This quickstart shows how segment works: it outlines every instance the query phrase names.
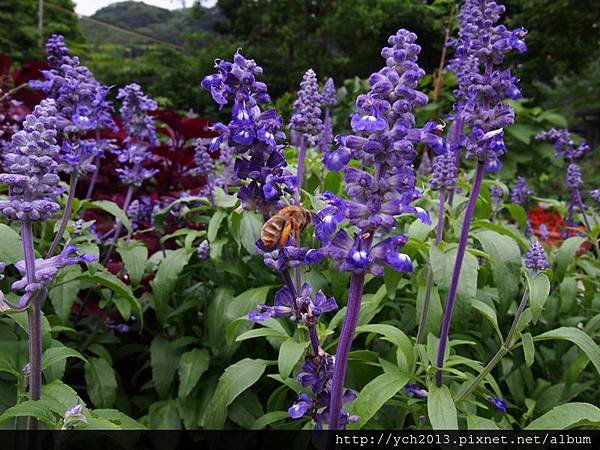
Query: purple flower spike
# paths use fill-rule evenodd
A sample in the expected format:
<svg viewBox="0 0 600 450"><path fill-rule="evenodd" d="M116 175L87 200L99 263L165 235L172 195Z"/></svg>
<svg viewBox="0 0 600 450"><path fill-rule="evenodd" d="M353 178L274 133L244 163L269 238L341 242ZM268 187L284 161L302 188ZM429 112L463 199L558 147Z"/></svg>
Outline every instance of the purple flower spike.
<svg viewBox="0 0 600 450"><path fill-rule="evenodd" d="M534 241L527 252L525 264L527 268L529 268L534 273L547 269L549 265L546 254L542 245L538 241Z"/></svg>
<svg viewBox="0 0 600 450"><path fill-rule="evenodd" d="M62 192L58 186L59 178L57 174L59 148L56 141L56 116L57 112L54 99L46 99L34 108L33 113L27 116L23 124L23 129L13 135L11 143L5 154L4 161L5 173L0 174L0 182L7 184L9 188L9 200L0 200L0 214L10 219L15 219L23 221L38 221L47 220L59 210L59 206L54 199Z"/></svg>
<svg viewBox="0 0 600 450"><path fill-rule="evenodd" d="M556 148L556 157L562 157L568 162L573 162L581 159L584 154L591 150L590 146L584 140L581 144L576 145L570 133L567 129L558 129L552 128L552 129L542 132L536 135L536 139L542 141L548 141Z"/></svg>
<svg viewBox="0 0 600 450"><path fill-rule="evenodd" d="M505 413L507 410L508 406L507 402L503 399L502 398L493 396L488 396L488 400L490 404L497 412L501 413Z"/></svg>
<svg viewBox="0 0 600 450"><path fill-rule="evenodd" d="M530 197L534 192L528 185L525 177L518 177L517 182L514 187L510 194L511 200L512 203L521 205L525 205Z"/></svg>
<svg viewBox="0 0 600 450"><path fill-rule="evenodd" d="M219 60L216 64L217 73L204 78L201 85L204 89L209 90L215 101L221 106L233 102L230 124L216 123L213 129L220 134L211 143L210 151L215 151L224 145L237 155L234 168L236 178L245 182L238 192L238 197L245 209L256 210L265 215L269 215L283 206L281 198L284 193L293 191L297 185L296 177L284 169L287 163L283 154L283 143L286 138L282 119L274 109L261 110L261 106L270 101L266 85L256 79L262 75L262 68L251 59L246 58L238 52L234 55L233 62Z"/></svg>
<svg viewBox="0 0 600 450"><path fill-rule="evenodd" d="M447 191L451 191L456 189L457 177L456 156L452 151L447 151L440 154L435 157L433 162L432 177L430 181L431 188L435 190L445 189Z"/></svg>
<svg viewBox="0 0 600 450"><path fill-rule="evenodd" d="M315 72L310 68L304 75L298 93L298 97L294 103L294 112L291 119L290 129L302 136L307 146L311 147L316 145L317 138L323 130L323 124L321 118L321 103L322 101Z"/></svg>
<svg viewBox="0 0 600 450"><path fill-rule="evenodd" d="M139 142L145 142L151 145L157 145L158 141L156 134L154 120L149 114L152 111L156 110L158 106L155 100L151 99L143 93L140 86L134 82L118 90L117 99L122 100L122 105L120 111L128 136L128 141Z"/></svg>

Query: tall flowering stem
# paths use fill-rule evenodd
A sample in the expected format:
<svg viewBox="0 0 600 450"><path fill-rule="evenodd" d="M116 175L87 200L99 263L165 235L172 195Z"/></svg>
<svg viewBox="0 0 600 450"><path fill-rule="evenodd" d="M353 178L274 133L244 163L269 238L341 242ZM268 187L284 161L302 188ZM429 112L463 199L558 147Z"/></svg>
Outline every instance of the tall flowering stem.
<svg viewBox="0 0 600 450"><path fill-rule="evenodd" d="M443 238L445 219L445 214L446 192L452 193L456 190L457 176L457 171L455 153L447 146L446 151L436 156L434 160L432 175L430 182L431 188L439 191L438 217L435 244L437 247ZM424 337L428 314L433 283L433 269L429 267L427 276L425 292L419 323L416 340L417 343L421 343Z"/></svg>
<svg viewBox="0 0 600 450"><path fill-rule="evenodd" d="M442 147L438 124L431 122L420 128L416 128L412 109L417 105L425 105L428 100L426 95L416 89L425 72L416 64L421 47L415 43L417 35L402 29L388 39L390 46L382 49L381 55L386 61L386 66L369 77L370 91L356 99L356 111L351 118L352 135L337 136L337 148L324 155L324 162L329 170L344 170L346 189L349 199L342 199L330 193L323 194L327 207L316 214L315 225L317 238L323 243L323 248L309 250L304 261L312 265L326 258L332 259L335 267L351 274L347 313L342 328L335 359L328 415L329 429L340 429L353 419L341 408L348 396L343 392L349 354L360 311L365 277L367 273L382 277L386 265L399 272L411 272L413 268L410 258L400 251L409 238L395 230L399 215L412 213L427 223L431 223L424 209L411 205L421 194L415 189L416 181L414 161L418 154L414 147L420 143L427 143L438 153ZM359 230L352 236L337 226L346 220ZM348 165L351 159L358 160L360 168Z"/></svg>
<svg viewBox="0 0 600 450"><path fill-rule="evenodd" d="M300 204L300 195L304 177L306 153L308 147L314 147L317 143L317 139L323 130L323 124L321 118L321 96L315 72L310 68L304 75L298 93L298 97L294 103L294 112L291 119L290 129L299 136L298 168L296 177L297 185L294 193L294 197L296 204Z"/></svg>
<svg viewBox="0 0 600 450"><path fill-rule="evenodd" d="M33 113L27 116L23 124L22 130L14 134L5 154L5 173L0 174L0 182L7 184L9 188L9 199L0 201L0 215L12 220L21 221L21 233L24 259L14 265L23 278L10 285L14 291L24 290L17 305L13 304L2 296L4 304L10 309L21 311L28 308L29 330L29 357L30 375L29 390L31 400L39 400L41 396L42 373L41 322L41 305L47 295L47 288L61 268L67 265L94 260L87 255L74 258L70 256L77 250L72 246L68 247L60 255L46 259L36 259L34 250L33 223L48 220L60 209L55 199L60 193L58 172L59 148L57 141L57 113L56 102L52 99L45 99L35 107ZM37 428L36 419L30 418L27 425L31 429Z"/></svg>
<svg viewBox="0 0 600 450"><path fill-rule="evenodd" d="M324 115L323 130L321 136L319 148L320 151L325 154L331 150L331 143L333 136L333 128L331 114L331 109L337 104L337 94L333 78L329 78L326 82L321 93L322 105L324 109Z"/></svg>
<svg viewBox="0 0 600 450"><path fill-rule="evenodd" d="M452 41L452 45L456 50L456 56L450 64L458 73L458 88L455 92L456 98L456 114L470 132L460 140L466 149L466 158L478 161L472 189L466 209L443 320L437 357L436 384L441 387L443 364L462 265L467 245L471 222L485 172L497 172L501 167L500 158L505 152L503 128L511 125L514 121L514 111L506 101L507 98L516 99L520 97L521 93L517 86L518 79L513 77L509 69L500 70L497 66L501 64L508 53L513 50L524 52L526 48L523 38L526 33L524 29L509 30L503 25L496 25L506 8L493 0L464 0L458 18L460 26L458 38Z"/></svg>
<svg viewBox="0 0 600 450"><path fill-rule="evenodd" d="M483 370L469 386L469 387L462 392L456 400L456 403L460 403L472 394L485 378L511 349L513 344L513 339L522 315L527 305L530 291L526 289L516 312L510 329L501 347ZM540 271L545 270L548 266L547 258L544 250L542 246L539 242L535 241L531 246L527 254L525 264L527 268L531 271L532 278L535 278Z"/></svg>
<svg viewBox="0 0 600 450"><path fill-rule="evenodd" d="M464 220L462 225L460 238L454 267L442 326L440 334L440 339L436 363L438 368L442 368L444 364L444 359L449 333L453 309L455 303L461 268L466 250L471 223L482 182L485 172L485 167L483 163L478 163L472 189L465 212ZM436 382L439 387L442 383L442 371L436 372Z"/></svg>

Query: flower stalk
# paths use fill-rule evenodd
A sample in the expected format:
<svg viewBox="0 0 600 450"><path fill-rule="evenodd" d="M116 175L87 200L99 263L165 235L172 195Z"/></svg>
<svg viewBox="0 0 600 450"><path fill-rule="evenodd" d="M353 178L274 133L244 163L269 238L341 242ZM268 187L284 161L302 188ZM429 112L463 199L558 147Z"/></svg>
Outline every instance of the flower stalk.
<svg viewBox="0 0 600 450"><path fill-rule="evenodd" d="M441 387L443 376L441 370L444 364L444 357L448 340L449 333L453 310L456 298L458 285L460 277L460 273L466 250L470 228L476 204L480 191L482 182L485 172L485 167L482 162L478 162L472 191L466 208L454 267L441 331L438 352L436 361L438 369L436 373L436 384Z"/></svg>
<svg viewBox="0 0 600 450"><path fill-rule="evenodd" d="M64 208L59 227L49 248L46 255L47 258L51 257L55 255L61 240L67 227L72 212L78 178L79 178L76 172L72 172L70 176L69 189L67 200Z"/></svg>

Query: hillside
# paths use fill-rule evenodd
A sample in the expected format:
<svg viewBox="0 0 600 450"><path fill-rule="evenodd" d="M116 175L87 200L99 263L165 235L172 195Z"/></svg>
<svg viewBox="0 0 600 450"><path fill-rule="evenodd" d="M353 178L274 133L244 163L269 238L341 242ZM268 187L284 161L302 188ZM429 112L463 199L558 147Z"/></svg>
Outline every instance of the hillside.
<svg viewBox="0 0 600 450"><path fill-rule="evenodd" d="M125 1L112 4L99 10L89 19L85 17L80 18L80 27L88 43L93 44L116 44L131 47L147 44L153 42L143 37L121 31L115 28L104 25L106 23L163 41L181 45L185 33L202 32L213 33L216 26L225 20L217 7L207 9L199 6L171 11L166 9L139 2Z"/></svg>

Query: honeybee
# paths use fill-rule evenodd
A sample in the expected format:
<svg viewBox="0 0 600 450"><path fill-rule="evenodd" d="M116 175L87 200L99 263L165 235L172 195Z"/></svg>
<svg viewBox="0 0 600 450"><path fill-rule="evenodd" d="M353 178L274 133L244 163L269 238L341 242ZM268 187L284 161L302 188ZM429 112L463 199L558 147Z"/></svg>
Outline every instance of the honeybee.
<svg viewBox="0 0 600 450"><path fill-rule="evenodd" d="M296 244L298 244L300 239L300 233L311 220L311 215L309 211L301 206L291 205L283 208L275 215L265 222L261 231L261 241L266 248L273 248L278 246L282 247L286 245L292 232L294 233Z"/></svg>

